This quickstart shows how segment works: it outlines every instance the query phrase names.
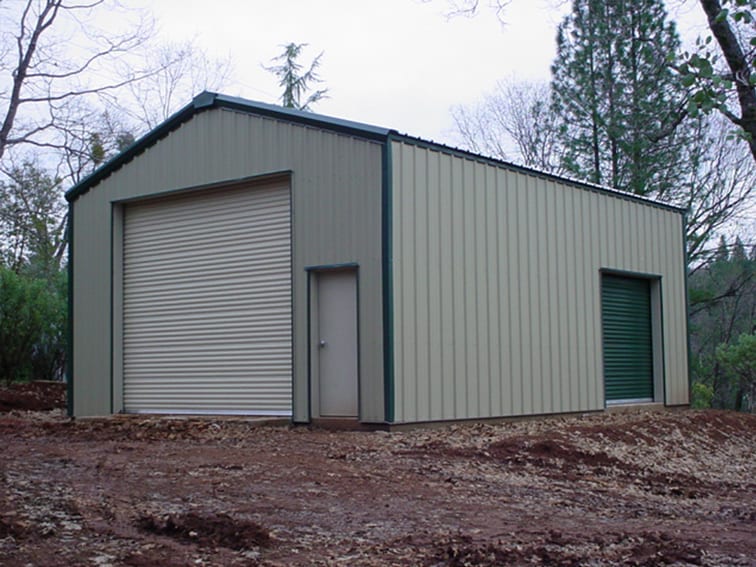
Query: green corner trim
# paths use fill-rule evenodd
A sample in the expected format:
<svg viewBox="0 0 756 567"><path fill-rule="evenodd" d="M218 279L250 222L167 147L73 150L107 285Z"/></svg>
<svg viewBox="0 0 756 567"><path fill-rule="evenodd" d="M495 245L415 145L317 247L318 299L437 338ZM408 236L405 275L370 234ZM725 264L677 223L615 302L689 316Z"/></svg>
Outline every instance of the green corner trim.
<svg viewBox="0 0 756 567"><path fill-rule="evenodd" d="M68 209L67 232L68 242L67 275L68 279L67 286L67 321L66 354L66 372L67 394L67 412L69 417L74 417L74 392L73 383L74 379L73 338L74 333L73 316L74 292L73 290L74 276L73 264L74 260L74 235L73 224L74 208L73 203L69 203Z"/></svg>
<svg viewBox="0 0 756 567"><path fill-rule="evenodd" d="M690 318L689 283L689 259L687 245L686 230L688 214L687 212L682 215L682 225L681 229L682 233L683 261L684 294L685 316L686 317L685 326L687 355L688 393L688 403L692 403L692 354L690 328L691 327ZM666 401L666 391L665 393L665 403Z"/></svg>
<svg viewBox="0 0 756 567"><path fill-rule="evenodd" d="M385 422L393 424L395 417L394 353L393 310L392 251L392 162L391 149L392 137L388 134L382 149L382 277L383 323L384 405Z"/></svg>

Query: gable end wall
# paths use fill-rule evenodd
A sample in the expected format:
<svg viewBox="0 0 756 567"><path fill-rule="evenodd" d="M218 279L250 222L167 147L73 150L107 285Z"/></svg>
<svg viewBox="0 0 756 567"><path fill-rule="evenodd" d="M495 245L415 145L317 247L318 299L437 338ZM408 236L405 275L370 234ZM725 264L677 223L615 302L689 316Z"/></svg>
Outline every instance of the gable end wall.
<svg viewBox="0 0 756 567"><path fill-rule="evenodd" d="M103 415L120 411L120 384L113 383L112 359L118 361L118 344L112 344L113 309L118 310L119 215L122 206L129 201L257 176L291 171L293 243L294 377L294 420L309 420L307 370L307 266L352 263L360 265L360 302L361 418L366 421L384 420L382 344L381 259L381 144L316 128L224 109L213 109L199 113L75 200L73 300L74 415Z"/></svg>

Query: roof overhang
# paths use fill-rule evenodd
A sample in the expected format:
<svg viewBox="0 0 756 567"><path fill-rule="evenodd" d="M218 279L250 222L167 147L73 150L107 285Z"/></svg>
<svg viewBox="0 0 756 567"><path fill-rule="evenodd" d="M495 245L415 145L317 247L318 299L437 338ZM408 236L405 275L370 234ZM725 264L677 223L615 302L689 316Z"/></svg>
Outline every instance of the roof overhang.
<svg viewBox="0 0 756 567"><path fill-rule="evenodd" d="M358 137L382 142L386 140L391 130L374 126L260 102L204 91L198 95L187 105L97 169L65 193L66 201L72 202L127 163L198 114L211 109L222 108L320 128Z"/></svg>
<svg viewBox="0 0 756 567"><path fill-rule="evenodd" d="M187 105L107 162L66 192L65 197L67 201L72 202L123 166L178 128L197 114L212 109L222 108L323 129L374 141L386 143L390 140L402 141L470 159L583 188L588 190L643 203L684 214L686 209L641 196L577 180L562 177L430 141L399 133L394 130L265 103L204 91L198 95Z"/></svg>

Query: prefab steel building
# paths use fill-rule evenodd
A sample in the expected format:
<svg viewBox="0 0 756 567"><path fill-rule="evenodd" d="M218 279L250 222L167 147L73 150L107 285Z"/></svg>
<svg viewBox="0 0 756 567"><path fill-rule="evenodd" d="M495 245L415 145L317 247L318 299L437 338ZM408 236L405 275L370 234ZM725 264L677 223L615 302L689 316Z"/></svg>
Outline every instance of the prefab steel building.
<svg viewBox="0 0 756 567"><path fill-rule="evenodd" d="M320 418L355 418L364 423L390 424L603 410L609 403L650 402L680 406L689 403L684 211L664 204L526 169L379 128L206 92L69 191L72 340L69 374L71 413L78 416L130 413L281 415L300 423Z"/></svg>

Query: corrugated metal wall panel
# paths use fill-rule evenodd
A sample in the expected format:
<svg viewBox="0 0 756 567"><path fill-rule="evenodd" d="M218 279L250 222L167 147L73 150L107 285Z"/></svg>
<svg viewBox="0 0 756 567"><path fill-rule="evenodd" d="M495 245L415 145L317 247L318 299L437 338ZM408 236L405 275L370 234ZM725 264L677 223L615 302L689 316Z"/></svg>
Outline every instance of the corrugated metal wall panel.
<svg viewBox="0 0 756 567"><path fill-rule="evenodd" d="M666 393L667 404L688 403L681 214L456 156L403 141L392 143L394 219L393 229L396 410L397 422L595 410L604 408L601 312L601 268L661 275Z"/></svg>
<svg viewBox="0 0 756 567"><path fill-rule="evenodd" d="M111 358L111 304L118 304L118 281L112 294L107 284L111 279L110 264L112 245L118 235L112 234L113 208L122 202L252 176L291 171L293 248L292 255L294 343L294 420L308 420L307 266L353 262L359 264L361 392L361 418L366 421L384 420L381 249L381 144L323 130L222 109L202 112L76 200L75 253L75 391L77 415L106 414L120 409L118 392L124 388L116 367L109 382ZM118 343L113 344L113 361L118 359Z"/></svg>
<svg viewBox="0 0 756 567"><path fill-rule="evenodd" d="M289 186L280 182L276 185L190 193L179 197L128 205L125 209L123 248L123 354L124 410L130 412L175 413L235 413L290 416L292 404L291 215Z"/></svg>

